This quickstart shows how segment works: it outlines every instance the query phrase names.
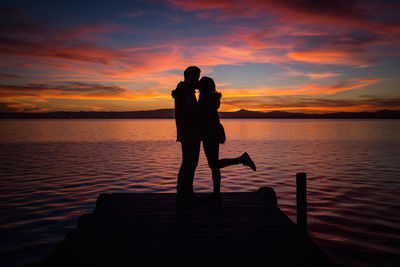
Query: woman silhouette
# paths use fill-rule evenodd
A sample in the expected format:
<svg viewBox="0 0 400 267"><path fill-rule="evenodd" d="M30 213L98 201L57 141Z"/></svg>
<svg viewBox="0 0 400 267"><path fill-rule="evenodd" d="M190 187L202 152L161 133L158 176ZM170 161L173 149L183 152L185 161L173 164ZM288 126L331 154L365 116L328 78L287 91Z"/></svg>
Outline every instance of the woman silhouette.
<svg viewBox="0 0 400 267"><path fill-rule="evenodd" d="M199 88L200 94L198 103L201 132L201 138L203 142L203 147L208 163L208 164L212 171L213 187L213 195L219 198L220 194L220 188L221 174L220 169L231 165L242 164L248 166L256 172L256 167L249 155L245 152L239 157L233 158L219 159L219 144L224 143L226 139L224 129L220 121L218 113L218 109L220 106L221 93L217 92L213 79L206 77L202 77L199 82Z"/></svg>

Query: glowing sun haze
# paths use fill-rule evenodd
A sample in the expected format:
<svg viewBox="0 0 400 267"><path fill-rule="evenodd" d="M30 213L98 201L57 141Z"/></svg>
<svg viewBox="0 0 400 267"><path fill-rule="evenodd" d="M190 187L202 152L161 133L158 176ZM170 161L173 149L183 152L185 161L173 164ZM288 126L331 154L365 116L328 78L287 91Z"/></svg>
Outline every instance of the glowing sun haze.
<svg viewBox="0 0 400 267"><path fill-rule="evenodd" d="M317 113L340 111L373 111L385 109L400 109L400 5L399 1L305 0L282 1L254 0L240 1L220 0L110 1L6 1L0 2L0 112L86 111L127 111L172 108L174 103L169 93L183 77L183 71L187 66L196 65L202 69L202 74L214 78L223 96L221 110L228 111L243 109L264 111L281 110Z"/></svg>

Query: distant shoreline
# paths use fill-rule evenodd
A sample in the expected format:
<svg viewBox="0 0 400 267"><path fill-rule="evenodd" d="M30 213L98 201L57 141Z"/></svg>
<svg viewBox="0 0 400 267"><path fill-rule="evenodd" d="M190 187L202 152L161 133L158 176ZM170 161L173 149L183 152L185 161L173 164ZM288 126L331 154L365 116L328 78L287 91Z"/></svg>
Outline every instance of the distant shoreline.
<svg viewBox="0 0 400 267"><path fill-rule="evenodd" d="M88 111L70 112L66 111L39 113L20 113L0 112L0 119L174 119L174 109L158 109L158 110L136 111L117 112L109 111ZM317 114L295 113L282 111L262 112L243 110L244 109L234 112L219 112L221 118L226 119L400 119L400 110L384 110L373 112L343 112L331 113Z"/></svg>

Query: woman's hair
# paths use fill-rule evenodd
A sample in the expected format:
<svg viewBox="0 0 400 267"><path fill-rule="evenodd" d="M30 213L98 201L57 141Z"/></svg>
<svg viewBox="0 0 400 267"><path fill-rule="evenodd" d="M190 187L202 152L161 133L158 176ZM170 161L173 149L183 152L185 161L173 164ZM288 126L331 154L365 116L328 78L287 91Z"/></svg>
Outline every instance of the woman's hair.
<svg viewBox="0 0 400 267"><path fill-rule="evenodd" d="M207 103L208 101L208 105L214 106L217 110L218 109L220 105L221 93L216 91L216 87L215 83L213 79L208 77L202 77L199 82L199 87L200 93L199 98L199 102L203 103L204 99L208 98ZM208 96L212 97L210 98L206 97Z"/></svg>
<svg viewBox="0 0 400 267"><path fill-rule="evenodd" d="M201 78L199 82L200 83L199 86L200 91L206 92L215 91L216 91L216 86L214 80L212 78L204 76L204 77Z"/></svg>

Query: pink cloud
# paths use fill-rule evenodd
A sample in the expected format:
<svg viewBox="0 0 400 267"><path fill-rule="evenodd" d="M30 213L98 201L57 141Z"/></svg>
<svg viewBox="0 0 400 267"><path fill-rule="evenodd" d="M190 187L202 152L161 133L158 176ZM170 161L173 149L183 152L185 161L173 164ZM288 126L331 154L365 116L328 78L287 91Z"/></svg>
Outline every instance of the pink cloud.
<svg viewBox="0 0 400 267"><path fill-rule="evenodd" d="M368 1L362 4L356 1L342 0L324 0L310 1L306 0L290 1L260 0L236 1L192 0L194 1L176 0L166 0L173 6L188 11L218 10L222 12L220 16L225 18L244 17L257 17L269 15L273 15L285 22L289 22L297 24L323 23L329 25L346 26L379 32L392 32L399 33L399 21L394 18L391 20L383 21L378 17L383 13L398 16L395 11L400 7L398 3L386 4L377 4L372 1Z"/></svg>
<svg viewBox="0 0 400 267"><path fill-rule="evenodd" d="M234 4L235 6L235 1L223 0L216 0L212 1L206 0L194 0L190 1L176 0L168 0L168 2L174 6L181 8L188 11L200 10L209 9L220 9L231 8Z"/></svg>

